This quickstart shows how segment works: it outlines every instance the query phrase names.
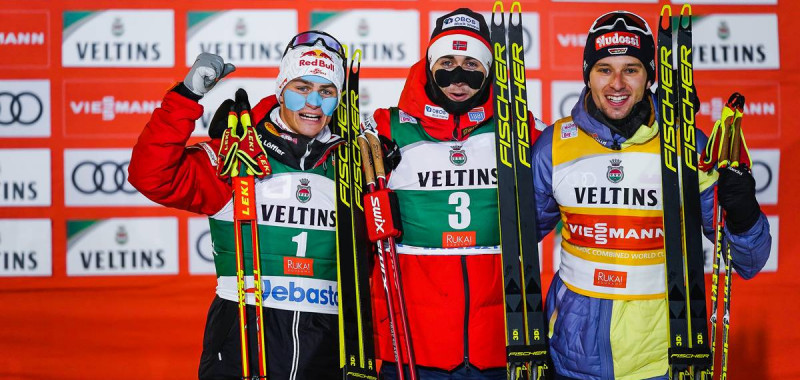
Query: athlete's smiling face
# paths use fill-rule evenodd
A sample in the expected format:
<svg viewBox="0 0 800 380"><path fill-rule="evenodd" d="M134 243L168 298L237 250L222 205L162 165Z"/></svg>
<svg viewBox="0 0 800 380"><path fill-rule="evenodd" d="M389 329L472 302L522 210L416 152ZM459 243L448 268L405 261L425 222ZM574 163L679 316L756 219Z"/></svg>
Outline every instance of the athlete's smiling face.
<svg viewBox="0 0 800 380"><path fill-rule="evenodd" d="M309 97L315 98L317 93L323 102L327 99L335 99L338 95L336 87L331 83L318 83L298 78L291 81L285 86L281 99L280 117L293 132L309 137L315 137L329 122L332 116L326 115L323 111L324 106L317 101L312 101L313 104L309 104ZM298 105L299 109L293 110L288 107L286 99L288 90L295 93L295 99L298 95L306 99L301 100L305 104Z"/></svg>
<svg viewBox="0 0 800 380"><path fill-rule="evenodd" d="M634 105L642 100L646 89L649 85L645 68L640 60L631 56L614 56L604 58L596 62L590 72L588 86L595 104L598 108L608 119L617 120L623 119L629 115Z"/></svg>
<svg viewBox="0 0 800 380"><path fill-rule="evenodd" d="M487 72L483 65L480 61L474 58L462 55L447 55L437 59L430 71L435 74L437 70L446 70L450 71L460 66L463 70L470 72L476 71L482 73L485 79ZM452 83L445 87L438 86L442 91L450 100L458 102L463 102L469 99L476 94L479 90L470 87L467 83L462 81Z"/></svg>

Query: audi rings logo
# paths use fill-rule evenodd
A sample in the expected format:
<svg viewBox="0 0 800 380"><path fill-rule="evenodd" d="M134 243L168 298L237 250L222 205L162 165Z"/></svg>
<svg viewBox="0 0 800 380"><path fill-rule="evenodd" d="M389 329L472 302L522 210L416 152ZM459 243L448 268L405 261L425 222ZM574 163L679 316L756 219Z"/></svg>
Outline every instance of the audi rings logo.
<svg viewBox="0 0 800 380"><path fill-rule="evenodd" d="M127 182L127 169L129 161L120 163L112 161L93 162L91 161L81 161L72 171L71 178L73 186L81 193L89 195L97 193L109 194L114 194L120 192L127 194L134 194L138 192Z"/></svg>
<svg viewBox="0 0 800 380"><path fill-rule="evenodd" d="M761 193L768 189L772 182L773 178L773 174L772 170L768 164L764 161L754 160L752 163L751 171L756 180L756 193Z"/></svg>
<svg viewBox="0 0 800 380"><path fill-rule="evenodd" d="M524 53L525 54L526 54L530 53L532 48L533 48L533 36L526 26L523 26L522 31L523 31Z"/></svg>
<svg viewBox="0 0 800 380"><path fill-rule="evenodd" d="M205 262L214 263L213 253L209 251L213 244L211 240L211 235L209 229L199 235L195 243L195 249L199 257Z"/></svg>
<svg viewBox="0 0 800 380"><path fill-rule="evenodd" d="M44 105L41 99L37 94L27 91L16 93L5 91L0 92L0 126L8 126L13 124L26 125L31 125L40 120L44 112Z"/></svg>
<svg viewBox="0 0 800 380"><path fill-rule="evenodd" d="M580 98L580 92L570 92L564 96L561 100L559 104L559 108L558 109L560 114L554 116L561 118L571 115L571 111Z"/></svg>

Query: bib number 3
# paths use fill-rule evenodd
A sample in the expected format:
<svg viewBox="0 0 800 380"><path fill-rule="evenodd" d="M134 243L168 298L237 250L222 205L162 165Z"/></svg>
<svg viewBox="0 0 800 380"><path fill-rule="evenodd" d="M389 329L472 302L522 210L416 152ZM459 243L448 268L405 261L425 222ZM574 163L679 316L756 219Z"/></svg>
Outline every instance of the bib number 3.
<svg viewBox="0 0 800 380"><path fill-rule="evenodd" d="M448 221L451 228L459 230L467 228L471 222L471 214L469 209L470 201L469 193L464 192L454 192L449 195L448 203L451 205L455 205L455 213L448 214Z"/></svg>

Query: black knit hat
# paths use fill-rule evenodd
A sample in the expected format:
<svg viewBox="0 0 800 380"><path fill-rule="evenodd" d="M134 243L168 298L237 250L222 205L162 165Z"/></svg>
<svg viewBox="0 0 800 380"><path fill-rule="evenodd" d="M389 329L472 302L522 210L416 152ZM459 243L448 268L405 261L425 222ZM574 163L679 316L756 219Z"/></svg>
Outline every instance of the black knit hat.
<svg viewBox="0 0 800 380"><path fill-rule="evenodd" d="M465 55L476 59L483 63L488 73L492 62L491 43L489 28L483 16L467 8L460 8L438 18L434 29L431 35L427 51L428 65L429 70L439 57L447 55Z"/></svg>
<svg viewBox="0 0 800 380"><path fill-rule="evenodd" d="M602 15L594 22L589 31L583 55L583 70L584 82L588 84L590 71L596 62L607 57L625 55L635 57L642 62L646 70L648 81L653 82L655 78L655 44L652 32L646 21L637 15L626 11L614 11Z"/></svg>

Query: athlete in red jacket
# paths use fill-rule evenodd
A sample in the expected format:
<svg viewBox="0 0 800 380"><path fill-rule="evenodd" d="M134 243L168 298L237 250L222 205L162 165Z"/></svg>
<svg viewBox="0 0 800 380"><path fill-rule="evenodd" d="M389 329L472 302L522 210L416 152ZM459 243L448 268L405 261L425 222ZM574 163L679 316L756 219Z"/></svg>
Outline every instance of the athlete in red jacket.
<svg viewBox="0 0 800 380"><path fill-rule="evenodd" d="M468 9L462 8L438 18L425 57L412 67L397 107L376 110L373 117L364 121L364 128L376 128L386 146L395 146L386 157L393 168L388 184L398 196L403 229L402 239L397 248L414 352L420 379L506 379L506 357L501 267L493 109L491 98L492 66L489 31L483 16ZM377 265L372 289L378 350L381 360L394 362L386 301ZM384 363L381 373L386 380L398 377L396 365ZM532 127L532 139L540 133Z"/></svg>
<svg viewBox="0 0 800 380"><path fill-rule="evenodd" d="M343 50L339 42L327 34L312 31L295 35L284 54L276 84L276 94L263 99L251 110L254 125L269 158L273 173L255 182L264 295L268 377L272 379L339 379L338 324L335 242L335 205L331 151L343 141L331 132L328 124L339 100L344 78ZM197 101L220 79L235 69L217 56L205 53L199 56L185 80L167 93L160 108L156 109L134 148L129 168L129 180L143 195L160 204L209 216L217 278L216 294L208 314L199 369L199 379L240 379L242 374L238 315L231 185L217 176L217 154L231 101L224 102L215 116L210 129L211 140L187 147L186 143L203 111ZM251 293L246 303L255 305ZM247 276L248 288L253 279ZM302 262L300 268L291 262ZM253 255L246 248L245 256Z"/></svg>

